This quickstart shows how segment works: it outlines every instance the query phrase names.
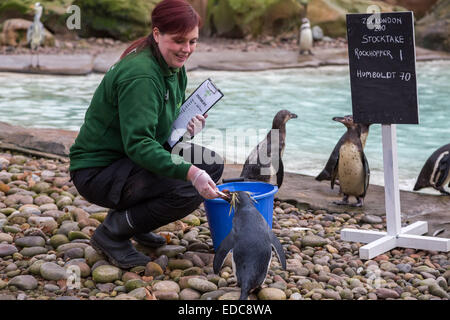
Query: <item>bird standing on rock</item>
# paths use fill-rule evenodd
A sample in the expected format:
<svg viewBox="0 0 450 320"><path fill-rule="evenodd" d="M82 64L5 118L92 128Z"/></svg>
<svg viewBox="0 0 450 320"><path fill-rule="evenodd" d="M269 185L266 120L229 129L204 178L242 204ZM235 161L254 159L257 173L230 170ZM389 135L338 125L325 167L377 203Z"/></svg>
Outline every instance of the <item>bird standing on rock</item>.
<svg viewBox="0 0 450 320"><path fill-rule="evenodd" d="M450 193L444 189L447 185L450 189L450 144L448 144L443 146L438 149L428 158L421 171L414 187L414 191L420 190L420 189L428 187L432 187L437 190L444 195L450 195Z"/></svg>
<svg viewBox="0 0 450 320"><path fill-rule="evenodd" d="M297 115L286 110L280 110L275 116L273 120L272 128L267 135L265 139L258 144L252 151L245 161L240 177L245 179L256 180L270 183L271 178L276 175L276 183L279 189L282 184L284 176L284 168L282 158L285 146L286 134L286 124L290 119L297 118ZM278 141L272 141L272 137L276 137L278 133Z"/></svg>
<svg viewBox="0 0 450 320"><path fill-rule="evenodd" d="M35 14L33 22L28 29L27 34L27 42L30 46L32 53L38 50L39 46L43 44L44 40L44 29L43 25L40 21L41 15L42 17L43 8L38 1L34 6ZM36 68L39 68L39 54L37 54L37 63ZM32 60L30 64L32 67Z"/></svg>
<svg viewBox="0 0 450 320"><path fill-rule="evenodd" d="M329 182L331 179L331 175L332 171L338 160L339 154L339 150L343 142L347 139L348 131L346 131L341 137L336 144L324 168L321 172L315 179L318 181L328 180ZM356 124L360 127L361 133L361 138L362 148L364 149L368 137L369 129L370 124ZM352 115L348 115L345 117L350 117L353 119Z"/></svg>
<svg viewBox="0 0 450 320"><path fill-rule="evenodd" d="M343 123L347 128L347 133L339 149L339 155L332 172L331 185L332 189L338 176L342 193L344 194L343 200L333 203L340 205L348 205L349 203L348 199L350 195L355 196L357 201L353 206L359 207L363 206L363 200L366 194L369 184L370 172L368 163L364 153L361 141L361 130L359 126L353 122L353 117L349 116L343 117L334 117L333 120Z"/></svg>
<svg viewBox="0 0 450 320"><path fill-rule="evenodd" d="M302 19L302 24L300 29L299 42L299 52L301 56L305 52L311 55L313 55L312 51L311 50L313 46L313 37L309 19L305 18Z"/></svg>

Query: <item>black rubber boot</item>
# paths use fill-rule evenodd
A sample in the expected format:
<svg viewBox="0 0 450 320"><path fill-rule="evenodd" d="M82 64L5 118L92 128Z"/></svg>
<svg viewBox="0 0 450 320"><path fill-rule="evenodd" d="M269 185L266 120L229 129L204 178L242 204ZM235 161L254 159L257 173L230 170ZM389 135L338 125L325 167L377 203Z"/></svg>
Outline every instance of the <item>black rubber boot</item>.
<svg viewBox="0 0 450 320"><path fill-rule="evenodd" d="M127 211L122 211L110 210L102 224L97 228L90 241L93 248L102 253L109 259L111 263L118 267L126 269L138 266L144 266L152 260L147 256L137 251L134 247L129 239L136 234L136 230L132 225Z"/></svg>
<svg viewBox="0 0 450 320"><path fill-rule="evenodd" d="M152 248L156 248L166 244L166 240L164 237L154 233L150 232L148 233L143 233L135 235L133 238L136 241L141 245Z"/></svg>

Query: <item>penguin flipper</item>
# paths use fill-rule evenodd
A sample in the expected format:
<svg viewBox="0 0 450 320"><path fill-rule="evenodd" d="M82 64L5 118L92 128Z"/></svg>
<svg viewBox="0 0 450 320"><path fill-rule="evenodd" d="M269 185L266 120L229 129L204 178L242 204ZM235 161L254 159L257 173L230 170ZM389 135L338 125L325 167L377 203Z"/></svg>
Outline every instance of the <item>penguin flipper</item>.
<svg viewBox="0 0 450 320"><path fill-rule="evenodd" d="M437 188L438 187L441 187L444 183L449 173L450 169L450 153L447 153L440 161L438 167L438 172L436 175L437 177L439 173L439 177L435 184Z"/></svg>
<svg viewBox="0 0 450 320"><path fill-rule="evenodd" d="M286 270L286 259L284 250L279 240L273 232L271 232L271 236L270 240L273 248L274 248L279 260L281 264L283 269Z"/></svg>
<svg viewBox="0 0 450 320"><path fill-rule="evenodd" d="M331 189L335 188L334 187L335 182L338 175L338 171L339 157L339 153L338 151L338 155L335 163L333 169L332 167L331 178Z"/></svg>
<svg viewBox="0 0 450 320"><path fill-rule="evenodd" d="M227 255L233 247L234 241L234 234L233 229L228 235L221 243L216 253L215 254L213 262L213 267L214 273L216 273L217 274L222 266Z"/></svg>
<svg viewBox="0 0 450 320"><path fill-rule="evenodd" d="M284 166L281 157L279 159L279 167L276 175L277 177L277 184L278 188L280 188L282 184L284 177Z"/></svg>
<svg viewBox="0 0 450 320"><path fill-rule="evenodd" d="M370 170L367 158L366 157L364 152L362 151L361 151L363 162L364 175L365 179L364 184L364 192L361 196L361 197L365 197L367 190L369 186L370 176Z"/></svg>
<svg viewBox="0 0 450 320"><path fill-rule="evenodd" d="M326 169L325 167L321 172L320 174L315 177L315 180L320 181L325 180L329 180L331 179L331 175L330 174Z"/></svg>
<svg viewBox="0 0 450 320"><path fill-rule="evenodd" d="M326 164L324 169L322 171L315 179L319 181L326 180L331 180L332 172L339 158L339 151L342 144L345 139L347 132L342 135L342 136L336 144Z"/></svg>
<svg viewBox="0 0 450 320"><path fill-rule="evenodd" d="M262 168L270 168L270 164L261 164L260 153L261 152L267 151L267 144L263 141L258 144L251 152L247 158L243 166L240 176L246 179L268 182L270 181L270 175L262 175ZM264 158L268 157L264 153Z"/></svg>
<svg viewBox="0 0 450 320"><path fill-rule="evenodd" d="M425 163L422 168L417 179L413 189L415 191L417 191L423 188L430 187L429 177L430 177L432 173L430 169L432 165L428 162L431 162L430 157Z"/></svg>

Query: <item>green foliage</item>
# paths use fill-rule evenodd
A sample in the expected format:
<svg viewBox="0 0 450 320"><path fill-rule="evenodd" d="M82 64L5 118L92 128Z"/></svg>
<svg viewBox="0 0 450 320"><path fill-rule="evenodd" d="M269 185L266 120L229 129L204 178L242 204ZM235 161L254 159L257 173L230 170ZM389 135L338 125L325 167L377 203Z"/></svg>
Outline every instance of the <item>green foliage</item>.
<svg viewBox="0 0 450 320"><path fill-rule="evenodd" d="M32 13L32 9L29 7L33 4L32 0L2 0L0 3L0 20L3 21L10 18L21 18Z"/></svg>
<svg viewBox="0 0 450 320"><path fill-rule="evenodd" d="M228 0L230 6L237 14L242 15L242 23L247 24L262 16L266 11L268 7L279 1L277 0Z"/></svg>
<svg viewBox="0 0 450 320"><path fill-rule="evenodd" d="M209 14L208 18L209 26L208 26L211 33L216 33L223 36L234 37L242 37L243 33L239 27L237 19L233 10L229 4L227 0L222 0L215 5L211 5L208 10ZM209 4L213 4L213 1L210 1Z"/></svg>
<svg viewBox="0 0 450 320"><path fill-rule="evenodd" d="M131 1L127 0L40 0L44 9L41 21L47 29L55 33L64 34L77 32L82 36L89 37L93 36L110 37L123 40L131 40L149 33L150 13L153 8L160 0L135 0ZM29 20L33 19L34 13L33 5L38 0L0 0L0 22L13 18L23 18ZM73 4L79 6L81 10L81 18L82 28L78 31L71 31L66 28L66 21L71 13L66 13L67 8Z"/></svg>
<svg viewBox="0 0 450 320"><path fill-rule="evenodd" d="M149 34L150 14L154 6L161 0L136 0L132 1L124 0L75 0L73 4L78 5L82 13L82 27L80 33L84 37L97 36L105 36L127 41Z"/></svg>
<svg viewBox="0 0 450 320"><path fill-rule="evenodd" d="M238 13L245 14L254 11L260 12L264 12L269 6L277 2L279 0L229 0L230 7L236 12Z"/></svg>
<svg viewBox="0 0 450 320"><path fill-rule="evenodd" d="M209 0L208 5L208 22L207 26L210 32L223 36L238 37L242 37L249 34L255 36L259 35L271 29L277 19L276 25L293 25L289 21L297 19L297 15L300 7L295 0ZM284 18L288 22L280 23ZM287 10L284 8L290 8Z"/></svg>
<svg viewBox="0 0 450 320"><path fill-rule="evenodd" d="M152 1L138 0L133 1L123 0L75 0L74 4L79 6L83 12L87 10L95 13L99 16L109 17L128 21L132 21L140 23L149 23L149 11L151 8Z"/></svg>

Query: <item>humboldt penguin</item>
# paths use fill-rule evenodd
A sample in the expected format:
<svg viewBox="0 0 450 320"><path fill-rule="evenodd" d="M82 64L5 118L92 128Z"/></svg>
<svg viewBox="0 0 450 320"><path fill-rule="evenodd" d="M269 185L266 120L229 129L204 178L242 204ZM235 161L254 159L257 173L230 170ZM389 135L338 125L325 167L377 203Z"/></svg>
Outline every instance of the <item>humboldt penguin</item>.
<svg viewBox="0 0 450 320"><path fill-rule="evenodd" d="M221 242L214 257L213 264L213 270L217 275L227 255L232 250L232 262L238 285L241 289L240 300L246 300L250 292L260 286L264 281L266 277L272 257L272 247L275 251L283 269L286 269L286 260L284 250L280 242L273 232L264 218L254 205L254 201L250 196L248 192L238 190L234 216L232 222L232 229L225 239Z"/></svg>
<svg viewBox="0 0 450 320"><path fill-rule="evenodd" d="M419 175L413 190L416 191L428 187L432 187L437 190L442 194L446 195L450 195L450 192L444 189L447 185L450 189L450 143L441 147L434 152L432 154L427 160L424 165Z"/></svg>
<svg viewBox="0 0 450 320"><path fill-rule="evenodd" d="M339 154L339 150L344 140L346 140L348 134L347 130L341 137L335 146L324 168L321 172L315 179L318 181L328 180L329 182L331 179L331 173L338 159ZM360 127L361 133L361 138L362 148L364 149L368 137L369 129L370 124L356 124ZM345 117L350 117L353 119L352 115L348 115Z"/></svg>
<svg viewBox="0 0 450 320"><path fill-rule="evenodd" d="M245 179L256 180L270 183L271 178L276 175L276 183L279 189L282 185L284 174L284 166L282 160L282 156L285 148L286 132L286 124L290 119L297 118L297 115L286 110L281 110L274 117L271 130L267 134L265 139L260 142L252 151L245 161L240 177ZM275 139L278 133L278 141L272 141L272 135Z"/></svg>
<svg viewBox="0 0 450 320"><path fill-rule="evenodd" d="M352 196L356 197L357 202L351 206L361 207L369 185L370 172L368 163L363 150L361 139L361 128L353 122L353 118L349 115L344 117L334 117L333 120L343 123L347 128L347 133L339 149L339 155L332 171L331 182L331 188L333 188L337 177L339 177L340 188L344 196L342 201L333 202L339 205L345 205L349 204L348 197Z"/></svg>
<svg viewBox="0 0 450 320"><path fill-rule="evenodd" d="M301 56L305 52L311 55L313 55L312 51L311 50L313 46L313 36L310 24L309 19L305 18L302 19L302 24L300 28L299 43L299 52Z"/></svg>

